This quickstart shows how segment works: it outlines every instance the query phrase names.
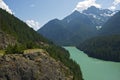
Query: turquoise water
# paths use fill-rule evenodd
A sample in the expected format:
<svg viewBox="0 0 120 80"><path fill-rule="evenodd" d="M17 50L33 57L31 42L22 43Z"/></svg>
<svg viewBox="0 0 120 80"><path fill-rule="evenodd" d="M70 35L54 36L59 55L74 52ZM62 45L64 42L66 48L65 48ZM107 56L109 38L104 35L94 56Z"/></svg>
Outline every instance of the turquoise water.
<svg viewBox="0 0 120 80"><path fill-rule="evenodd" d="M89 57L83 52L74 47L63 47L70 52L70 57L74 60L80 65L82 72L84 80L120 80L120 62L113 62L100 60Z"/></svg>

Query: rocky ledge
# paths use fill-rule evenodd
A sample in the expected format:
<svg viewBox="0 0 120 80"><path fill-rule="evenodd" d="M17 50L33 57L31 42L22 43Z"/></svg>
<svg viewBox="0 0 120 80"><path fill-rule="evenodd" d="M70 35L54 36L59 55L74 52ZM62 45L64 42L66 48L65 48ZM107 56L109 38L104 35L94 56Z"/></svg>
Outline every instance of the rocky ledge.
<svg viewBox="0 0 120 80"><path fill-rule="evenodd" d="M66 67L59 61L57 61L49 56L49 55L46 51L42 50L38 50L38 52L32 51L34 52L29 51L23 53L25 54L9 54L2 56L0 56L0 80L73 80L73 76L71 74L70 70Z"/></svg>

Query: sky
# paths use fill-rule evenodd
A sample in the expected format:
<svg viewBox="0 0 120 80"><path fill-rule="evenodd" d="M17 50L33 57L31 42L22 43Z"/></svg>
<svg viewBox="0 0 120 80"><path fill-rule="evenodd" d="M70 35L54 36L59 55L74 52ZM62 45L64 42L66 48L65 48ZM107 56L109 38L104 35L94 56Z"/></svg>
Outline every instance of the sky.
<svg viewBox="0 0 120 80"><path fill-rule="evenodd" d="M62 19L73 12L75 10L77 10L81 12L91 6L95 6L99 8L115 10L120 10L120 0L0 0L0 8L4 9L9 12L9 13L14 15L25 22L31 27L35 30L37 30L49 21L56 18L61 19Z"/></svg>

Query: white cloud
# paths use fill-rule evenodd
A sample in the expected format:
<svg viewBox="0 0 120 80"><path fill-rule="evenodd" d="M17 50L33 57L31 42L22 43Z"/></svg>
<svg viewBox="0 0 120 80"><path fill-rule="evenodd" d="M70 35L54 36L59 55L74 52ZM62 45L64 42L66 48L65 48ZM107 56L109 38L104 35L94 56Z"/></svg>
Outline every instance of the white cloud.
<svg viewBox="0 0 120 80"><path fill-rule="evenodd" d="M0 8L4 9L5 10L11 14L13 14L12 11L6 3L2 0L0 0Z"/></svg>
<svg viewBox="0 0 120 80"><path fill-rule="evenodd" d="M109 8L111 10L115 10L116 9L116 5L115 7L114 5Z"/></svg>
<svg viewBox="0 0 120 80"><path fill-rule="evenodd" d="M94 6L98 8L101 8L101 5L96 3L96 0L85 0L81 2L78 2L78 3L75 9L74 10L82 11L86 9L91 6Z"/></svg>
<svg viewBox="0 0 120 80"><path fill-rule="evenodd" d="M41 27L40 26L39 22L32 20L27 20L26 23L27 25L35 30L37 30Z"/></svg>
<svg viewBox="0 0 120 80"><path fill-rule="evenodd" d="M111 10L115 10L118 5L120 4L120 0L114 0L111 7L108 8Z"/></svg>
<svg viewBox="0 0 120 80"><path fill-rule="evenodd" d="M116 5L118 5L120 2L120 0L114 0L113 4Z"/></svg>

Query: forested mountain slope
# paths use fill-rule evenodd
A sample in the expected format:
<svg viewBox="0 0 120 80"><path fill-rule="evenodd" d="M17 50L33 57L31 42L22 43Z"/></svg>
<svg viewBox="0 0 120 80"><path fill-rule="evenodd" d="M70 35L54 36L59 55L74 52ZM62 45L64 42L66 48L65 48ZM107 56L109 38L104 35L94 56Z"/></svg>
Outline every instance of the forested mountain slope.
<svg viewBox="0 0 120 80"><path fill-rule="evenodd" d="M114 15L117 11L112 11L108 9L101 9L94 7L96 6L92 6L88 8L88 9L81 12L77 11L72 12L71 14L67 16L63 19L62 20L54 19L45 24L43 27L38 30L38 32L58 45L64 46L66 45L79 46L77 45L81 43L85 40L93 37L97 35L97 29L101 29L99 28L104 27L103 25L105 24L110 17Z"/></svg>
<svg viewBox="0 0 120 80"><path fill-rule="evenodd" d="M5 11L1 9L0 10L0 72L4 72L2 73L0 73L0 78L3 80L11 80L15 79L20 80L37 80L42 79L47 80L45 79L50 79L54 80L59 79L63 80L67 79L74 80L82 80L82 76L79 65L74 62L74 61L70 59L70 56L68 52L64 49L60 47L55 45L51 42L39 34L31 28L25 23L14 16ZM28 50L27 54L26 54L23 52L27 50ZM38 51L35 49L39 49L43 51ZM55 70L50 70L53 69ZM47 56L46 54L47 52Z"/></svg>
<svg viewBox="0 0 120 80"><path fill-rule="evenodd" d="M95 35L96 29L96 28L91 21L87 16L77 11L74 11L73 13L66 17L62 20L52 20L46 24L40 29L38 30L38 34L39 33L51 40L55 43L59 45L76 45L88 38L89 38Z"/></svg>
<svg viewBox="0 0 120 80"><path fill-rule="evenodd" d="M90 56L93 57L105 60L116 61L120 61L120 23L119 25L120 21L120 12L117 13L113 16L105 23L103 28L98 31L100 31L98 36L87 40L82 43L77 47L81 50L82 50Z"/></svg>

